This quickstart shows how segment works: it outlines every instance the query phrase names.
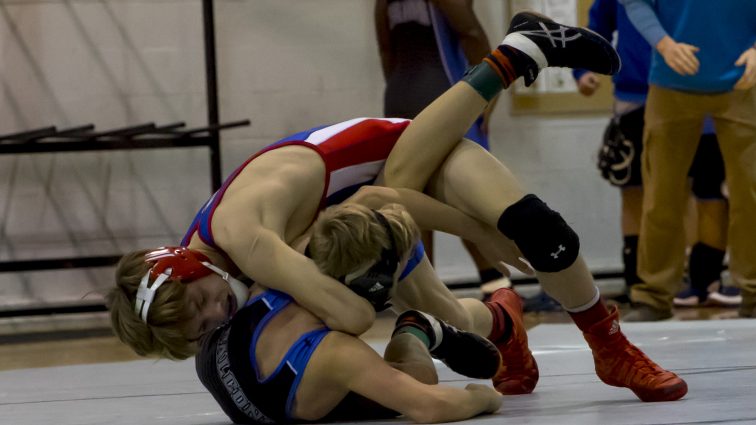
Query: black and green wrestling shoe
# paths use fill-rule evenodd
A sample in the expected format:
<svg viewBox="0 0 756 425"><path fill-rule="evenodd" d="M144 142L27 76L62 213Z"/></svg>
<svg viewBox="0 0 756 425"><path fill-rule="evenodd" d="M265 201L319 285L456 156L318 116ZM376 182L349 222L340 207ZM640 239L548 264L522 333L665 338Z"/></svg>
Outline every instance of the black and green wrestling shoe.
<svg viewBox="0 0 756 425"><path fill-rule="evenodd" d="M527 54L537 64L537 68L529 70L524 73L525 83L529 86L535 79L540 69L547 67L563 67L584 69L601 74L612 75L618 72L621 67L621 59L611 44L600 35L586 28L570 26L558 23L547 17L533 12L519 12L512 18L507 34L503 41L501 46L509 46L517 49Z"/></svg>
<svg viewBox="0 0 756 425"><path fill-rule="evenodd" d="M425 313L415 310L410 310L403 313L397 318L395 331L408 326L421 330L429 339L429 350L432 357L441 361L448 366L451 370L464 376L476 379L490 379L495 375L501 363L501 359L498 349L492 342L485 338L470 332L460 330L453 326Z"/></svg>

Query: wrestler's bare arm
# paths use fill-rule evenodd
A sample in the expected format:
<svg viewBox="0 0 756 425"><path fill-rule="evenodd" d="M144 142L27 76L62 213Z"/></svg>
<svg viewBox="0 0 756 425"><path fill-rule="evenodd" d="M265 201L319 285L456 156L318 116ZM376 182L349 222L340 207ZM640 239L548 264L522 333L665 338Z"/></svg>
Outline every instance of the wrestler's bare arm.
<svg viewBox="0 0 756 425"><path fill-rule="evenodd" d="M321 273L311 260L292 249L287 242L304 231L319 209L324 169L321 159L311 149L292 147L267 153L258 158L237 177L226 192L212 219L212 227L217 245L230 256L232 261L245 275L266 286L289 294L302 306L317 316L331 328L357 335L367 330L375 318L375 312L368 302L351 291L341 283Z"/></svg>
<svg viewBox="0 0 756 425"><path fill-rule="evenodd" d="M501 262L511 265L526 274L535 273L528 264L521 260L522 255L514 243L502 235L498 231L455 208L420 192L411 189L393 188L373 186L364 186L356 194L349 198L346 202L358 203L376 209L390 203L397 203L403 205L412 216L420 228L427 230L435 230L459 236L476 244L480 248L481 252L495 267L508 276L509 272Z"/></svg>
<svg viewBox="0 0 756 425"><path fill-rule="evenodd" d="M462 420L484 413L492 413L497 411L501 405L501 396L491 388L486 386L471 384L464 389L440 385L428 385L420 382L405 373L393 368L365 343L357 338L341 334L336 334L333 343L339 350L333 350L329 358L331 365L329 373L349 390L375 401L385 407L396 411L419 423L448 422Z"/></svg>
<svg viewBox="0 0 756 425"><path fill-rule="evenodd" d="M318 317L330 328L354 335L359 335L369 329L375 318L375 312L370 303L350 290L340 282L321 273L313 262L290 247L273 231L259 226L245 231L243 238L232 238L226 242L226 250L243 273L257 282L264 282L266 287L281 291L293 297L298 304Z"/></svg>
<svg viewBox="0 0 756 425"><path fill-rule="evenodd" d="M344 203L356 203L375 209L391 203L397 203L403 205L412 216L420 228L427 230L436 230L459 236L474 242L480 239L491 230L483 223L453 207L436 200L424 194L411 189L393 188L374 186L364 186Z"/></svg>
<svg viewBox="0 0 756 425"><path fill-rule="evenodd" d="M212 229L217 245L223 249L243 274L266 286L289 294L302 306L324 321L329 328L357 335L363 333L371 326L376 313L369 303L336 280L321 273L313 262L290 247L287 242L292 241L306 229L319 209L323 184L324 166L319 156L310 149L299 147L277 149L258 158L237 177L227 191L212 219Z"/></svg>

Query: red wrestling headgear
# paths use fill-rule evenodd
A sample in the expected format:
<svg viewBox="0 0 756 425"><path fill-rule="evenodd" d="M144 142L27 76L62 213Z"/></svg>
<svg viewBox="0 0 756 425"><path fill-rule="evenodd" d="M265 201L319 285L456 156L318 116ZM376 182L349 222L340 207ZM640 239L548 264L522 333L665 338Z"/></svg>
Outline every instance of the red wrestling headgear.
<svg viewBox="0 0 756 425"><path fill-rule="evenodd" d="M150 270L151 277L155 279L167 269L171 269L168 276L173 280L181 280L185 282L189 282L208 275L212 273L210 269L204 266L202 262L209 262L208 257L198 251L194 251L184 247L163 247L145 254L145 262L154 263L153 267Z"/></svg>
<svg viewBox="0 0 756 425"><path fill-rule="evenodd" d="M142 319L146 323L149 308L159 287L168 280L178 280L187 283L214 273L218 274L225 281L230 285L238 302L246 299L246 286L221 269L211 264L207 256L197 251L184 247L163 247L145 254L145 262L154 264L141 280L136 296L135 305L135 311ZM153 284L149 285L150 279L154 279Z"/></svg>

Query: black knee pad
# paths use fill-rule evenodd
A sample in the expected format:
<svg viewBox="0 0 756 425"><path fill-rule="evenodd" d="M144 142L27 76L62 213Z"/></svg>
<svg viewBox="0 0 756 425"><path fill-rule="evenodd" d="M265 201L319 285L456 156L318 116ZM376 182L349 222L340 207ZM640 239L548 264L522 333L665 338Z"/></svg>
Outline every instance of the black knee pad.
<svg viewBox="0 0 756 425"><path fill-rule="evenodd" d="M502 233L515 242L524 256L531 264L535 270L543 272L557 272L565 269L574 263L579 253L579 239L577 235L564 220L559 213L551 209L535 195L529 194L516 203L507 208L500 217L497 226Z"/></svg>

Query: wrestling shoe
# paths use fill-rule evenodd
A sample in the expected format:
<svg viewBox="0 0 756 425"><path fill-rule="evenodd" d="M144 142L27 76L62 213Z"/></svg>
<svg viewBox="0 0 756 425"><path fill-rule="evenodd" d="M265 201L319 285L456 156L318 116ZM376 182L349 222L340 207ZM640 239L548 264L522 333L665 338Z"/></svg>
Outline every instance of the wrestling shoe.
<svg viewBox="0 0 756 425"><path fill-rule="evenodd" d="M499 318L493 322L503 325L507 322L505 315L511 319L512 329L509 337L505 340L493 341L501 354L502 364L493 381L494 386L497 391L506 395L527 394L533 391L538 381L539 373L536 361L528 347L528 341L526 331L523 322L523 305L520 296L508 288L502 288L492 294L490 302L487 303L493 314L498 314Z"/></svg>
<svg viewBox="0 0 756 425"><path fill-rule="evenodd" d="M397 318L395 332L405 326L410 326L422 330L429 338L429 350L432 357L441 361L455 372L467 377L478 379L488 379L494 376L499 368L501 361L499 352L494 344L485 338L469 332L463 331L432 316L415 310L410 310L403 313Z"/></svg>
<svg viewBox="0 0 756 425"><path fill-rule="evenodd" d="M628 388L636 394L644 402L671 401L682 398L687 392L687 383L675 374L660 367L651 360L639 349L628 341L620 329L618 311L615 306L609 316L591 327L584 335L593 354L596 373L603 382L611 386Z"/></svg>
<svg viewBox="0 0 756 425"><path fill-rule="evenodd" d="M523 52L532 58L537 67L530 66L523 74L526 86L530 86L536 78L540 69L547 67L564 67L584 69L601 74L612 75L618 72L621 66L621 61L616 51L609 42L593 31L583 28L564 25L556 22L545 16L532 12L520 12L512 18L507 34L501 45L512 47Z"/></svg>

